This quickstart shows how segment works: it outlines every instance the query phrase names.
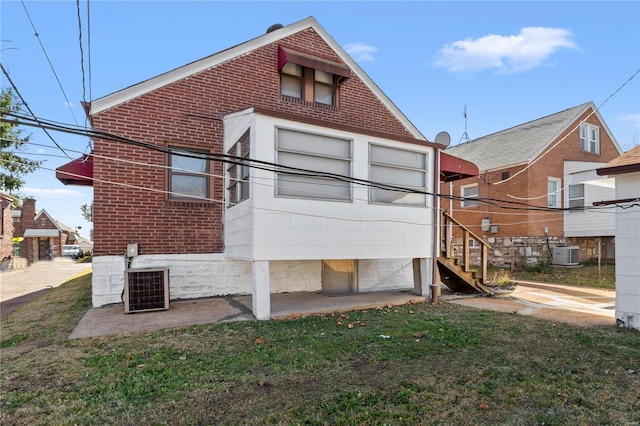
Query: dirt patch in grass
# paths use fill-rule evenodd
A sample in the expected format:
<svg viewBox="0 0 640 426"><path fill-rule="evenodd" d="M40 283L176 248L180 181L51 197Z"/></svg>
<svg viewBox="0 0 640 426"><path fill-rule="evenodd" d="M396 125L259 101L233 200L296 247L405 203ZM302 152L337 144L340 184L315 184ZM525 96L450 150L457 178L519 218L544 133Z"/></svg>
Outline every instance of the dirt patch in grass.
<svg viewBox="0 0 640 426"><path fill-rule="evenodd" d="M68 282L2 320L0 423L23 425L68 424L287 424L335 425L376 424L628 424L640 421L640 336L637 332L610 327L582 328L524 316L478 310L445 303L411 305L280 321L223 323L122 336L67 340L68 335L90 305L88 276Z"/></svg>

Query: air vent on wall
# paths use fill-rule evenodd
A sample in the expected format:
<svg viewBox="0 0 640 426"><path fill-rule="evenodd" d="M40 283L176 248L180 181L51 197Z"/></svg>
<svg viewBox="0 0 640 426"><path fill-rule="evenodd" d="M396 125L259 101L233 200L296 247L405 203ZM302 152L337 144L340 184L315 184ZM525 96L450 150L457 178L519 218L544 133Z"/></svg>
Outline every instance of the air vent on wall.
<svg viewBox="0 0 640 426"><path fill-rule="evenodd" d="M130 313L151 311L164 310L169 309L169 272L168 268L146 268L142 269L129 269L125 270L125 288L124 295L125 313Z"/></svg>

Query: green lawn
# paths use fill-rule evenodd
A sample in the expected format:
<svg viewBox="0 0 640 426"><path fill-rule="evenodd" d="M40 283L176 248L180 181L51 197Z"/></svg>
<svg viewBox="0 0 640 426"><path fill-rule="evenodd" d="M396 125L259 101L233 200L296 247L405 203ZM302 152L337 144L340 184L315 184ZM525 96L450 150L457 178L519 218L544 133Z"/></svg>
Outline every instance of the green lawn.
<svg viewBox="0 0 640 426"><path fill-rule="evenodd" d="M123 336L67 340L69 334L90 305L90 274L71 281L9 315L1 324L0 425L127 425L272 424L346 425L481 424L529 425L636 424L640 421L640 332L611 327L582 328L524 316L478 310L445 303L421 304L279 321L226 323Z"/></svg>

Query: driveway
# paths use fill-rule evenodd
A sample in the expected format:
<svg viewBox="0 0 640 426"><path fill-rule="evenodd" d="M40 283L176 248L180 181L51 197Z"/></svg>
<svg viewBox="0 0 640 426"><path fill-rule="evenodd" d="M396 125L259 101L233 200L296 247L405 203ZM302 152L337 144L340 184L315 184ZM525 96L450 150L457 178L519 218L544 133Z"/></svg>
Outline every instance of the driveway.
<svg viewBox="0 0 640 426"><path fill-rule="evenodd" d="M458 304L483 309L506 312L523 315L528 315L559 322L569 323L582 326L600 326L615 325L615 291L605 289L524 281L519 281L515 292L505 297L463 297L447 296L445 300Z"/></svg>
<svg viewBox="0 0 640 426"><path fill-rule="evenodd" d="M48 291L52 288L59 286L81 272L91 268L91 263L76 263L71 258L59 257L49 261L41 261L34 263L25 269L0 272L0 319L4 318L9 313Z"/></svg>

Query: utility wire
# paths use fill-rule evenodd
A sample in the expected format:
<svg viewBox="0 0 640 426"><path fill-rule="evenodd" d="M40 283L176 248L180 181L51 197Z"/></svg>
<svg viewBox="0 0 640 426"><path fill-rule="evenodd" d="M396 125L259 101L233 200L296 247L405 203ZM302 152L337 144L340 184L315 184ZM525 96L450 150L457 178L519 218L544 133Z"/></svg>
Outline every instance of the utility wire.
<svg viewBox="0 0 640 426"><path fill-rule="evenodd" d="M27 9L24 0L21 0L22 5L29 20L33 29L35 37L37 38L40 45L53 73L60 88L67 103L67 105L73 117L75 123L78 125L77 121L69 100L57 74L49 57L43 44L39 34L36 29Z"/></svg>
<svg viewBox="0 0 640 426"><path fill-rule="evenodd" d="M536 163L544 157L550 152L557 146L565 140L574 132L579 129L582 124L589 118L602 108L606 103L634 78L640 73L640 69L638 69L628 79L611 94L598 106L584 119L574 128L542 154L524 167L524 168L520 170L508 178L491 184L492 185L499 185L511 180L522 173L527 170Z"/></svg>
<svg viewBox="0 0 640 426"><path fill-rule="evenodd" d="M465 198L448 194L435 194L428 191L377 182L338 174L281 165L270 162L217 153L205 153L191 152L164 146L160 146L127 138L104 131L75 128L41 120L36 124L27 122L13 121L2 117L2 121L23 125L49 128L59 131L116 141L167 154L245 166L276 173L282 173L292 175L333 179L345 182L353 183L386 190L395 191L433 196L433 195L450 200L463 200ZM548 212L583 211L583 209L571 208L554 208L532 205L519 202L490 198L479 198L473 197L473 201L481 202L498 208L514 210L544 211ZM9 116L24 120L32 121L31 117L9 112Z"/></svg>
<svg viewBox="0 0 640 426"><path fill-rule="evenodd" d="M41 123L40 119L35 115L25 100L20 93L17 87L12 80L9 74L0 62L0 67L3 73L6 77L13 89L20 99L22 103L37 123ZM42 128L45 133L55 145L59 148L62 153L64 153L67 158L72 159L64 150L44 127Z"/></svg>
<svg viewBox="0 0 640 426"><path fill-rule="evenodd" d="M82 79L82 99L85 104L86 102L86 87L85 76L84 61L84 57L82 37L82 28L81 15L80 0L76 0L79 37L80 62Z"/></svg>

